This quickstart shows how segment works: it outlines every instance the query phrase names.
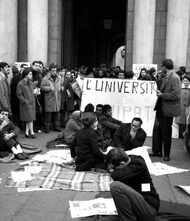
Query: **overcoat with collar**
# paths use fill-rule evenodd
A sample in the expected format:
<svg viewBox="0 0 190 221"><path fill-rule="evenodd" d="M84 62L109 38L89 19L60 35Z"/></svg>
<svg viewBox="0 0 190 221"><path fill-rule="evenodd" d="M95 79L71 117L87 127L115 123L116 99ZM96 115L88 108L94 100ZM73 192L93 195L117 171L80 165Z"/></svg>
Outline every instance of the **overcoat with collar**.
<svg viewBox="0 0 190 221"><path fill-rule="evenodd" d="M163 78L160 88L160 92L163 94L158 99L154 110L161 111L164 116L169 117L175 117L180 115L181 113L181 82L179 76L172 70L171 70L166 77Z"/></svg>

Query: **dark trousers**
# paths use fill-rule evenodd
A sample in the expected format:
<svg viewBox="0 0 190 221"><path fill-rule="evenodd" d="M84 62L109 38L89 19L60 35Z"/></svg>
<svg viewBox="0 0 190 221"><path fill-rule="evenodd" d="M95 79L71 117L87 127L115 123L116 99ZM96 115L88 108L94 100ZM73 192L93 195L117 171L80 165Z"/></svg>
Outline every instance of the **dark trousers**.
<svg viewBox="0 0 190 221"><path fill-rule="evenodd" d="M11 138L8 140L4 140L2 135L1 137L0 135L0 157L4 157L8 156L8 153L13 151L11 149L14 145L15 147L17 143L18 144L17 140L13 138Z"/></svg>
<svg viewBox="0 0 190 221"><path fill-rule="evenodd" d="M153 221L157 213L155 208L148 204L145 200L142 195L127 185L121 182L117 181L116 181L111 184L110 188L111 194L115 203L120 220L121 221L149 221Z"/></svg>
<svg viewBox="0 0 190 221"><path fill-rule="evenodd" d="M51 125L52 125L54 129L59 128L60 128L60 113L58 112L45 112L45 129L48 130L50 129Z"/></svg>
<svg viewBox="0 0 190 221"><path fill-rule="evenodd" d="M152 151L155 153L162 153L162 147L163 145L164 155L164 156L168 156L170 155L172 136L172 129L173 117L168 117L161 115L163 114L156 113L156 115L153 129L152 144Z"/></svg>

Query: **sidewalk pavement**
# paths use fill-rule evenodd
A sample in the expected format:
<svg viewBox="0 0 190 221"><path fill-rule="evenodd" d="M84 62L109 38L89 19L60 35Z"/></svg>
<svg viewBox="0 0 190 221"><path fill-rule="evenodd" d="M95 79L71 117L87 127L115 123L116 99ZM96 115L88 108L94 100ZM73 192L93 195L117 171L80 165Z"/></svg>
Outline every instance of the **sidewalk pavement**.
<svg viewBox="0 0 190 221"><path fill-rule="evenodd" d="M10 171L19 167L20 161L16 160L11 163L0 163L0 176L1 180L0 187L0 221L68 221L72 220L76 221L89 220L95 220L94 216L86 219L71 219L69 208L69 200L88 200L93 199L100 193L96 192L82 192L58 190L39 191L29 192L17 192L17 188L9 188L5 187L5 183L8 176L10 176ZM179 185L190 186L190 172L185 172L183 173L171 174L155 177L157 176L151 176L162 201L168 203L170 205L167 209L168 212L180 212L176 206L176 203L180 204L183 208L186 208L184 215L190 215L190 196L174 186ZM190 156L184 149L183 139L173 139L172 144L171 160L166 164L185 169L190 169ZM48 133L50 134L40 133L37 134L37 139L26 139L22 133L19 138L21 143L27 143L43 149L43 153L47 151L45 147L46 143L58 137L62 133L53 132ZM145 144L147 146L151 146L151 138L147 138ZM158 161L163 163L162 158L152 158L153 163L154 162ZM161 206L161 210L164 210L166 204L162 203Z"/></svg>

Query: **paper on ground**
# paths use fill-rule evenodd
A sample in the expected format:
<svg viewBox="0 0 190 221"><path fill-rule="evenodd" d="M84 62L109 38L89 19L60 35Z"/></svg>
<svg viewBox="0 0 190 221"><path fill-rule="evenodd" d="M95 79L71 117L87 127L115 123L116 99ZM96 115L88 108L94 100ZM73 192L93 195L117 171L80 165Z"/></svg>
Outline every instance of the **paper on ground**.
<svg viewBox="0 0 190 221"><path fill-rule="evenodd" d="M61 150L53 150L46 152L48 153L42 154L44 155L39 154L32 158L33 161L42 162L47 162L59 164L59 165L64 163L68 163L72 161L71 154L70 155L70 150L68 149L65 149Z"/></svg>
<svg viewBox="0 0 190 221"><path fill-rule="evenodd" d="M48 190L49 191L53 189L38 188L35 188L31 187L33 188L27 187L25 188L17 188L17 191L20 192L25 192L38 191L44 191Z"/></svg>
<svg viewBox="0 0 190 221"><path fill-rule="evenodd" d="M117 215L117 211L113 200L112 198L97 198L97 199L85 201L69 201L71 216L73 218L82 217L86 217L94 215Z"/></svg>
<svg viewBox="0 0 190 221"><path fill-rule="evenodd" d="M37 174L42 170L42 166L25 166L24 168L25 172L32 174Z"/></svg>
<svg viewBox="0 0 190 221"><path fill-rule="evenodd" d="M26 181L31 180L33 179L31 175L29 175L31 174L24 171L20 171L14 172L16 171L11 171L12 178L14 181L15 182L22 182Z"/></svg>
<svg viewBox="0 0 190 221"><path fill-rule="evenodd" d="M189 195L190 195L190 186L187 186L177 185L177 187L181 188L183 191Z"/></svg>
<svg viewBox="0 0 190 221"><path fill-rule="evenodd" d="M176 173L187 172L190 170L188 169L183 169L167 165L163 163L158 162L154 162L156 163L153 163L153 172L152 174L156 176L158 176L163 175Z"/></svg>

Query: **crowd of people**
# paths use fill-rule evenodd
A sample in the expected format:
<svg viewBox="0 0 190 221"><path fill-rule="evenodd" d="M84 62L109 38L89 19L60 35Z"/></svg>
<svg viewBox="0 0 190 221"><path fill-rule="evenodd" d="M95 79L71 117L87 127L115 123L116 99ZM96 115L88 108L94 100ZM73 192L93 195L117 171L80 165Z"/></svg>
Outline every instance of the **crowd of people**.
<svg viewBox="0 0 190 221"><path fill-rule="evenodd" d="M25 137L29 139L36 139L36 132L42 132L49 133L51 129L60 132L64 126L64 141L69 146L77 171L88 171L93 170L103 172L109 172L115 182L111 186L111 193L116 205L121 220L141 218L143 220L152 220L159 208L159 197L153 184L145 162L143 158L139 156L128 156L125 151L135 148L143 146L146 138L146 133L141 127L143 123L142 118L134 117L130 123L126 123L112 117L112 107L108 104L99 104L95 106L90 103L86 105L83 112L80 110L81 98L74 90L73 85L78 77L82 78L86 77L105 78L133 79L134 75L133 71L123 71L118 66L111 69L104 64L92 69L82 66L79 68L68 69L67 67L60 67L55 63L50 64L49 67L44 67L43 62L39 61L34 61L30 67L23 63L19 69L15 66L11 67L5 62L0 62L0 153L5 151L12 152L18 160L27 159L28 157L15 137L20 133L20 129L25 131ZM162 63L162 70L157 72L153 67L149 70L142 68L139 75L138 80L143 80L156 81L157 85L157 102L155 108L156 114L152 137L152 152L150 156L163 157L164 161L170 161L172 126L173 118L178 116L178 121L180 128L180 133L182 137L185 131L186 115L187 109L190 105L190 96L189 91L190 77L190 73L185 71L185 67L181 67L176 73L173 69L174 65L172 59L165 59ZM107 146L114 147L106 154ZM145 190L143 184L147 184ZM8 76L12 73L11 77Z"/></svg>

